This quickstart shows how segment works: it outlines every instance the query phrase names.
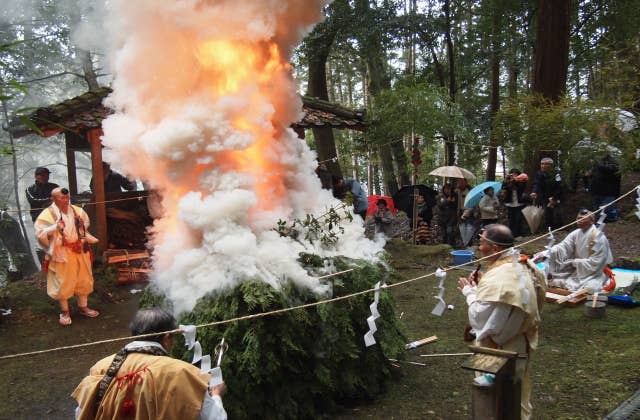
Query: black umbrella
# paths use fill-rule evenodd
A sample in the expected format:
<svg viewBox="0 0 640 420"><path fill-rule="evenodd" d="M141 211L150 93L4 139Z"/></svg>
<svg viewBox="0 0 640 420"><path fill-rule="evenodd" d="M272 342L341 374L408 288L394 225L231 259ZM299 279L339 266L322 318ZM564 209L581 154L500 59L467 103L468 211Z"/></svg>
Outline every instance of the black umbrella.
<svg viewBox="0 0 640 420"><path fill-rule="evenodd" d="M424 196L425 202L429 208L431 208L436 205L436 200L437 192L428 186L421 184L416 185L404 186L392 196L396 209L403 211L411 218L413 214L414 192L415 188L419 190L419 195Z"/></svg>

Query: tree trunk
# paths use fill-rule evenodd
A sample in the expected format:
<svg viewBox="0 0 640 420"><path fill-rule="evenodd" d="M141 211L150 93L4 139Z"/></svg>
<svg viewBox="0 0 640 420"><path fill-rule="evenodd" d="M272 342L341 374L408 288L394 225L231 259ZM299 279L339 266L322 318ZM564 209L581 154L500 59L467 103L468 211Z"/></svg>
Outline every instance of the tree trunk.
<svg viewBox="0 0 640 420"><path fill-rule="evenodd" d="M494 181L495 177L497 161L497 152L498 140L495 131L495 120L500 107L500 83L499 79L500 73L500 56L499 52L500 44L499 40L501 17L499 11L493 10L492 22L491 63L491 122L490 145L488 155L488 160L486 174L486 181Z"/></svg>
<svg viewBox="0 0 640 420"><path fill-rule="evenodd" d="M326 20L315 27L312 33L307 37L305 51L308 62L309 71L307 95L326 100L329 99L327 84L327 74L326 69L328 56L337 33L343 20L339 19L334 19L330 15ZM337 154L334 135L331 127L321 127L317 128L313 128L313 132L318 156L318 161L323 162L332 175L337 176L342 176L342 172L337 160ZM344 3L344 0L339 0L334 3L336 7Z"/></svg>
<svg viewBox="0 0 640 420"><path fill-rule="evenodd" d="M449 85L448 89L450 99L452 103L456 103L456 87L455 66L454 47L451 35L450 0L445 0L443 4L443 10L445 17L445 40L448 63L449 75ZM455 165L455 137L453 132L444 132L446 165Z"/></svg>
<svg viewBox="0 0 640 420"><path fill-rule="evenodd" d="M570 0L539 0L537 15L537 34L532 88L534 93L539 94L543 99L557 102L565 94L568 66L569 38L570 8ZM532 175L537 170L539 161L539 147L533 142L527 142L524 149L529 152L525 162L525 167Z"/></svg>
<svg viewBox="0 0 640 420"><path fill-rule="evenodd" d="M82 63L83 72L84 78L88 86L89 90L97 90L100 86L97 79L97 75L94 69L90 51L78 48L77 51L78 56Z"/></svg>
<svg viewBox="0 0 640 420"><path fill-rule="evenodd" d="M537 30L533 91L540 94L546 99L557 101L564 95L566 86L568 64L570 9L570 0L538 0Z"/></svg>
<svg viewBox="0 0 640 420"><path fill-rule="evenodd" d="M22 210L20 202L19 179L18 174L17 153L15 147L13 134L8 129L7 131L10 142L10 146L12 161L14 191L16 206L18 217L17 217L24 240L29 250L29 255L24 257L33 262L33 257L31 253L31 247L26 228L22 216ZM4 120L9 122L9 119L6 101L2 99L2 109ZM13 250L7 249L9 253Z"/></svg>
<svg viewBox="0 0 640 420"><path fill-rule="evenodd" d="M390 89L391 84L385 70L384 54L380 37L378 31L365 31L364 35L359 39L368 76L368 91L371 99L371 103L375 104L375 99L383 90ZM378 146L378 153L382 167L382 172L385 189L385 194L392 195L398 191L398 185L395 177L395 173L393 163L393 155L390 144L386 143ZM368 0L357 0L355 3L355 16L359 16L362 20L363 24L367 24L370 20L370 6ZM406 159L405 161L405 172L406 170Z"/></svg>

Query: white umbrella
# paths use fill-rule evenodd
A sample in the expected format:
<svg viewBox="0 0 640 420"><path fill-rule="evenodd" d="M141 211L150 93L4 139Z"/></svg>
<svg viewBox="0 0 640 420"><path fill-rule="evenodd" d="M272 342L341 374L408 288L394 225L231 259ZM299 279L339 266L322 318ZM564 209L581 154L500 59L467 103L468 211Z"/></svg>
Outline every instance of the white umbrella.
<svg viewBox="0 0 640 420"><path fill-rule="evenodd" d="M476 227L475 227L474 223L468 220L465 220L459 224L459 228L461 236L462 241L465 246L469 246L468 245L476 231Z"/></svg>
<svg viewBox="0 0 640 420"><path fill-rule="evenodd" d="M535 234L539 228L542 221L544 217L544 208L533 205L529 205L522 209L522 213L525 219L528 224L532 234Z"/></svg>
<svg viewBox="0 0 640 420"><path fill-rule="evenodd" d="M477 177L473 173L466 169L460 167L454 166L443 166L435 169L430 172L429 175L433 175L452 178L463 178L474 179Z"/></svg>

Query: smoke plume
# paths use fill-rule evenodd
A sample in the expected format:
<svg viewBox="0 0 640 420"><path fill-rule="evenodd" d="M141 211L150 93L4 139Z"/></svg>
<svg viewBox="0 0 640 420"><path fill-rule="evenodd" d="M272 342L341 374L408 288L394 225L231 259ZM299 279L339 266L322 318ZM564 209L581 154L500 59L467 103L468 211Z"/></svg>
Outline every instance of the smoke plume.
<svg viewBox="0 0 640 420"><path fill-rule="evenodd" d="M327 289L300 267L296 260L300 251L312 252L325 256L340 254L358 258L374 259L382 245L364 239L360 218L344 225L346 230L336 249L328 250L317 244L301 243L280 235L273 230L278 219L304 218L307 213L323 214L329 206L338 204L328 191L322 190L314 171L317 164L314 153L288 127L301 118L301 102L288 60L291 51L322 15L321 10L328 0L190 0L159 2L155 0L115 0L110 3L106 25L110 32L111 47L108 59L114 76L112 94L106 101L117 112L103 122L105 158L131 177L143 179L158 193L160 214L153 227L154 271L152 280L173 302L177 312L192 309L198 298L211 291L232 286L243 280L259 278L276 287L287 278L320 294Z"/></svg>

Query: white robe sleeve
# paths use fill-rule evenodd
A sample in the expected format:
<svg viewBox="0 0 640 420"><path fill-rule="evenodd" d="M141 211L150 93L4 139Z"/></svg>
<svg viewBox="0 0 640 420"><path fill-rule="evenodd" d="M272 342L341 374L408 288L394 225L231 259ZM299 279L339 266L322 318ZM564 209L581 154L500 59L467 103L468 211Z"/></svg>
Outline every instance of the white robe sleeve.
<svg viewBox="0 0 640 420"><path fill-rule="evenodd" d="M223 406L221 397L217 395L213 396L212 397L209 393L207 389L204 396L201 410L199 420L227 420L227 414Z"/></svg>
<svg viewBox="0 0 640 420"><path fill-rule="evenodd" d="M518 334L525 319L525 313L518 308L504 303L496 302L483 302L476 299L474 287L465 294L469 306L468 313L470 324L476 335L476 339L480 341L485 338L490 337L496 344L501 345L505 343Z"/></svg>

